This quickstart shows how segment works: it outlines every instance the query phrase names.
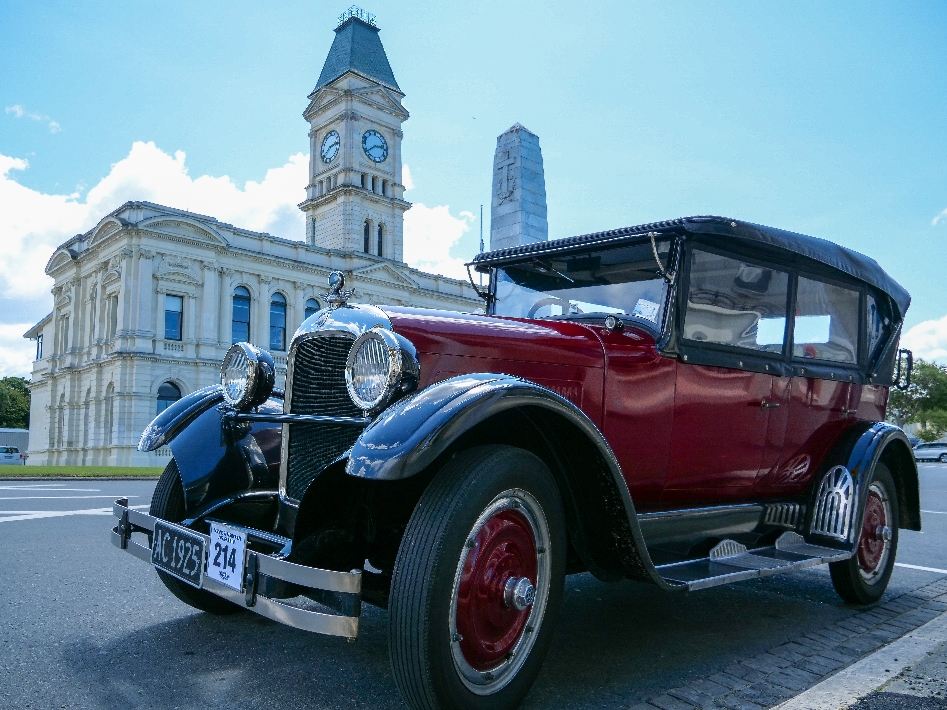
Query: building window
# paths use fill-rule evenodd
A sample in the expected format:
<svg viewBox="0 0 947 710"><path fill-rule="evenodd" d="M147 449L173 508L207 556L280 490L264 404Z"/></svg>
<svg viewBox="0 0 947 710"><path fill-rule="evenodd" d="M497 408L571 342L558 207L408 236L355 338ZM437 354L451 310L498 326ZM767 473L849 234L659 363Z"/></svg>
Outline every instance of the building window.
<svg viewBox="0 0 947 710"><path fill-rule="evenodd" d="M114 396L114 384L110 382L106 390L105 403L105 424L104 422L105 445L110 446L113 442Z"/></svg>
<svg viewBox="0 0 947 710"><path fill-rule="evenodd" d="M106 306L107 310L107 328L106 339L110 340L115 337L117 330L117 319L118 299L117 295L112 295L108 297Z"/></svg>
<svg viewBox="0 0 947 710"><path fill-rule="evenodd" d="M360 185L362 188L366 188L366 174L362 173L360 176Z"/></svg>
<svg viewBox="0 0 947 710"><path fill-rule="evenodd" d="M171 382L165 382L158 387L157 398L157 406L156 413L159 414L169 407L173 403L181 399L182 395L181 391L178 386Z"/></svg>
<svg viewBox="0 0 947 710"><path fill-rule="evenodd" d="M306 301L305 308L305 319L307 319L316 313L320 310L320 304L315 298L311 298Z"/></svg>
<svg viewBox="0 0 947 710"><path fill-rule="evenodd" d="M377 256L383 256L383 244L384 230L383 225L379 224L377 228Z"/></svg>
<svg viewBox="0 0 947 710"><path fill-rule="evenodd" d="M371 186L372 184L371 190L374 194L378 192L378 178L373 176L371 180Z"/></svg>
<svg viewBox="0 0 947 710"><path fill-rule="evenodd" d="M370 253L370 244L371 228L370 223L366 220L363 231L364 240L363 249L364 253Z"/></svg>
<svg viewBox="0 0 947 710"><path fill-rule="evenodd" d="M96 305L96 295L94 290L90 298L90 307L89 311L90 315L89 320L89 342L90 344L94 342L95 335L96 315L95 311Z"/></svg>
<svg viewBox="0 0 947 710"><path fill-rule="evenodd" d="M286 320L286 299L281 293L277 292L272 295L270 306L270 349L281 351L285 350Z"/></svg>
<svg viewBox="0 0 947 710"><path fill-rule="evenodd" d="M183 310L183 296L166 295L165 302L165 329L164 338L168 340L182 341Z"/></svg>
<svg viewBox="0 0 947 710"><path fill-rule="evenodd" d="M249 292L244 286L238 286L234 291L233 298L232 321L232 343L244 342L248 342L250 338L250 305L251 301Z"/></svg>
<svg viewBox="0 0 947 710"><path fill-rule="evenodd" d="M68 315L61 318L60 323L61 332L60 336L61 348L61 353L64 354L68 351L69 343L69 317Z"/></svg>
<svg viewBox="0 0 947 710"><path fill-rule="evenodd" d="M41 360L43 356L43 334L39 334L36 339L36 360Z"/></svg>

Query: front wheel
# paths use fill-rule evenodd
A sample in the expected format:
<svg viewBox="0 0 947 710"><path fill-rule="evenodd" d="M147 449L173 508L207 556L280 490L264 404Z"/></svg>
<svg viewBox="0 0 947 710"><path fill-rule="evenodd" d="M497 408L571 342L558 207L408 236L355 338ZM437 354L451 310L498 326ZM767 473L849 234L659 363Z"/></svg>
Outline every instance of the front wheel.
<svg viewBox="0 0 947 710"><path fill-rule="evenodd" d="M563 592L566 537L562 505L553 475L540 459L527 451L507 446L483 446L460 453L437 474L413 512L399 550L393 574L389 612L389 644L394 677L406 703L417 710L497 710L516 707L532 687L550 643Z"/></svg>
<svg viewBox="0 0 947 710"><path fill-rule="evenodd" d="M150 508L150 515L165 521L176 523L184 520L186 512L183 487L175 460L172 458L160 477L154 491ZM204 590L195 588L160 570L155 570L166 587L181 601L195 608L212 614L225 615L242 611L242 607Z"/></svg>
<svg viewBox="0 0 947 710"><path fill-rule="evenodd" d="M833 586L844 601L855 604L870 604L879 601L886 589L894 568L898 539L899 522L898 515L899 508L894 480L890 470L883 463L878 463L873 476L866 499L862 527L855 555L847 560L829 564Z"/></svg>

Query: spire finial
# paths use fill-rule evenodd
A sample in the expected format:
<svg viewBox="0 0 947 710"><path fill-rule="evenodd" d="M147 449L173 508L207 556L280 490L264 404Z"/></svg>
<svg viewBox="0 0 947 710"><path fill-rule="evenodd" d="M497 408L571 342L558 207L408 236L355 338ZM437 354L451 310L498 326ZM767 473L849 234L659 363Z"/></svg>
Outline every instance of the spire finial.
<svg viewBox="0 0 947 710"><path fill-rule="evenodd" d="M355 5L352 5L344 12L339 16L338 21L337 29L351 19L354 18L358 19L373 27L377 27L374 15Z"/></svg>

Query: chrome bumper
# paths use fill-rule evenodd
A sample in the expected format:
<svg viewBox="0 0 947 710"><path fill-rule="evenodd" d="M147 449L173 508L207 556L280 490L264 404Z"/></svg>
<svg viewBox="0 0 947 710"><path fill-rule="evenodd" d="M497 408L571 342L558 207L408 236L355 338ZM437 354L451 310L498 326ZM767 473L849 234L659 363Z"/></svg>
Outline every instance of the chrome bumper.
<svg viewBox="0 0 947 710"><path fill-rule="evenodd" d="M271 619L302 630L355 640L358 635L362 573L359 569L348 573L318 569L296 564L260 552L250 551L247 559L245 588L243 592L236 591L204 575L200 588ZM268 577L315 591L335 593L349 599L347 606L355 615L331 614L305 609L264 596L258 592ZM111 533L111 544L151 564L152 549L130 539L133 532L153 533L157 518L128 508L128 499L118 499L113 506L113 514L120 520ZM188 528L182 528L190 534L204 537L205 549L209 549L209 537Z"/></svg>

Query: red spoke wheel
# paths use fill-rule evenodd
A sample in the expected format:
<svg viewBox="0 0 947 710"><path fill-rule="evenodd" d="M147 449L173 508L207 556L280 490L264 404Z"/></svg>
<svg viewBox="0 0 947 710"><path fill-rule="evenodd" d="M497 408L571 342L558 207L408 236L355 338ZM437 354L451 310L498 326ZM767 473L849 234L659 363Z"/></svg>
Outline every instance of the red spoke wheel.
<svg viewBox="0 0 947 710"><path fill-rule="evenodd" d="M522 701L537 676L551 638L563 588L566 541L562 506L555 480L541 460L528 452L505 445L471 449L459 454L438 473L416 507L402 541L393 574L389 606L389 643L395 679L407 704L416 709L457 708L492 710L515 707Z"/></svg>
<svg viewBox="0 0 947 710"><path fill-rule="evenodd" d="M895 484L889 469L880 462L876 467L865 501L856 553L848 560L830 564L830 572L835 589L845 601L858 604L870 604L879 600L886 589L893 570L898 538L898 504Z"/></svg>

